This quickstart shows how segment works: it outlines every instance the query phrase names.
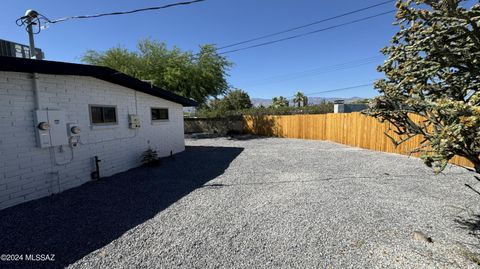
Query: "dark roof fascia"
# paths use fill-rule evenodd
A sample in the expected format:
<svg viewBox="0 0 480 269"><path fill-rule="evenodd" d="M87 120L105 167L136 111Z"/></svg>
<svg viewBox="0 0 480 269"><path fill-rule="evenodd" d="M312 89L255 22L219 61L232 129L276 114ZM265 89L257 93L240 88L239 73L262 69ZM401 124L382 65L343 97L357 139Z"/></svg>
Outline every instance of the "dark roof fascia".
<svg viewBox="0 0 480 269"><path fill-rule="evenodd" d="M132 89L157 97L164 99L186 106L198 106L197 102L152 85L150 83L142 81L130 76L117 71L111 68L91 65L41 60L37 60L9 57L4 57L0 56L0 71L2 71L48 74L55 75L67 75L88 76L93 77Z"/></svg>

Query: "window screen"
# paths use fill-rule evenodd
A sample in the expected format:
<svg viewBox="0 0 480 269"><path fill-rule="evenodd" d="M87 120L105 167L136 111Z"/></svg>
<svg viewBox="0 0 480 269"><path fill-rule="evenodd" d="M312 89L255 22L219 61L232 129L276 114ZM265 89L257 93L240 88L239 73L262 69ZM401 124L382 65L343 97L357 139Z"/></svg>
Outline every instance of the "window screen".
<svg viewBox="0 0 480 269"><path fill-rule="evenodd" d="M152 121L159 120L168 120L169 118L168 109L166 108L151 108L151 115Z"/></svg>
<svg viewBox="0 0 480 269"><path fill-rule="evenodd" d="M92 124L116 124L117 122L117 114L116 107L114 106L108 106L90 105L90 109L91 121Z"/></svg>

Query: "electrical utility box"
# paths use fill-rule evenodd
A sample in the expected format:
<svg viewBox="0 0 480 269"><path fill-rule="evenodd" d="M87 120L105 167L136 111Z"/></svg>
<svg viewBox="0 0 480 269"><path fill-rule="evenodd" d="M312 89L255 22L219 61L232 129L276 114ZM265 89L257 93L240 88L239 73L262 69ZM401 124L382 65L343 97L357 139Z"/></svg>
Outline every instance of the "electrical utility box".
<svg viewBox="0 0 480 269"><path fill-rule="evenodd" d="M129 128L133 129L137 129L140 128L140 117L138 115L134 114L129 114L128 118L129 122Z"/></svg>
<svg viewBox="0 0 480 269"><path fill-rule="evenodd" d="M28 58L28 59L32 58L30 54L30 50L29 46L13 42L0 39L0 56L4 56L20 58ZM35 50L37 59L41 60L45 58L43 51L40 49L36 48Z"/></svg>
<svg viewBox="0 0 480 269"><path fill-rule="evenodd" d="M39 147L43 148L55 146L66 145L68 144L68 135L66 125L65 112L58 110L36 110L35 113L35 124L37 139L37 143Z"/></svg>
<svg viewBox="0 0 480 269"><path fill-rule="evenodd" d="M49 132L50 126L48 122L48 116L46 111L42 111L38 110L34 112L35 124L35 129L38 147L42 148L49 147L51 146L50 131Z"/></svg>

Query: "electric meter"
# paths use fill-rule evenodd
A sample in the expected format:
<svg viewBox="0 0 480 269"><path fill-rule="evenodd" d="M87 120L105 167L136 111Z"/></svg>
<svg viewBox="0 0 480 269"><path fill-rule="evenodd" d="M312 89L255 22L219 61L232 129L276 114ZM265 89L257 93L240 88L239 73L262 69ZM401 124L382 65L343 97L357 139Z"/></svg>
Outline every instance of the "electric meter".
<svg viewBox="0 0 480 269"><path fill-rule="evenodd" d="M50 124L47 122L40 122L37 127L39 127L37 128L43 131L49 130L50 128Z"/></svg>

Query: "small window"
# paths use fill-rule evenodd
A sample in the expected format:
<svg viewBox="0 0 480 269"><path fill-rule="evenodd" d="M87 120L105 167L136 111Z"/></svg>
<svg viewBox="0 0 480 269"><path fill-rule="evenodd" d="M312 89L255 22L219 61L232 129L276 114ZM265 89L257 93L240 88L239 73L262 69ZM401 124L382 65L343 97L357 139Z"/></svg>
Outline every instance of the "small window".
<svg viewBox="0 0 480 269"><path fill-rule="evenodd" d="M151 108L151 117L152 121L163 120L168 120L169 118L168 109L166 108Z"/></svg>
<svg viewBox="0 0 480 269"><path fill-rule="evenodd" d="M117 124L117 111L115 106L89 105L90 111L90 115L91 123L100 125L103 124Z"/></svg>

